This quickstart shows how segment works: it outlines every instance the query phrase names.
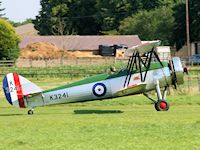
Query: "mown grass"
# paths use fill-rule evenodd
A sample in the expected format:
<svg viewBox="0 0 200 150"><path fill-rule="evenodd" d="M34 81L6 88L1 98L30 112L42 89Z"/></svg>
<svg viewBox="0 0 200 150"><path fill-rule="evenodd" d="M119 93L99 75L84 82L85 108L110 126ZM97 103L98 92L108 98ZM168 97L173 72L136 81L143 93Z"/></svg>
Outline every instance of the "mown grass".
<svg viewBox="0 0 200 150"><path fill-rule="evenodd" d="M66 78L67 77L74 78L81 77L85 77L97 74L108 72L110 72L110 68L111 66L115 66L118 70L124 67L126 67L126 64L122 62L119 62L114 64L112 63L103 64L97 65L91 65L93 64L87 65L68 65L60 67L54 67L38 68L40 67L32 68L22 68L10 67L0 68L0 75L4 75L11 72L16 72L26 77L53 77L57 78L58 77L62 77Z"/></svg>
<svg viewBox="0 0 200 150"><path fill-rule="evenodd" d="M87 105L82 106L76 105L63 105L51 107L37 108L35 114L31 116L26 115L25 110L20 110L12 108L1 108L0 115L0 149L51 149L88 150L99 149L97 150L120 149L129 150L136 149L199 149L200 145L199 139L200 137L200 107L193 105L188 106L186 105L173 106L168 112L156 112L151 105L131 105L103 105L99 106Z"/></svg>
<svg viewBox="0 0 200 150"><path fill-rule="evenodd" d="M26 149L30 150L41 149L41 150L46 149L92 150L119 150L148 149L152 150L169 149L192 150L200 148L200 94L186 94L168 96L167 98L171 104L171 109L167 112L156 112L153 105L148 99L141 95L124 97L118 98L111 100L57 105L45 107L35 108L35 115L29 116L27 114L27 109L22 109L12 108L3 97L2 91L0 91L0 149L6 150L15 149L19 150ZM46 89L58 86L71 81L70 79L48 78L31 78L29 79L45 89Z"/></svg>

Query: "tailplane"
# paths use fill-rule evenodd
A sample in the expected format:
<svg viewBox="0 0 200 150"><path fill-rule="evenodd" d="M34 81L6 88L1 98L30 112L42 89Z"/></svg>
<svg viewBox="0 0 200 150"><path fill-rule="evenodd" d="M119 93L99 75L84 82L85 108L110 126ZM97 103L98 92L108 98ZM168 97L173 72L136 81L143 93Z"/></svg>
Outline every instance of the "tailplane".
<svg viewBox="0 0 200 150"><path fill-rule="evenodd" d="M41 93L43 90L39 87L30 81L25 78L21 76L16 73L10 73L6 75L3 80L3 88L5 96L8 102L12 105L16 107L25 108L26 108L26 101L24 100L25 96L32 95L32 94Z"/></svg>

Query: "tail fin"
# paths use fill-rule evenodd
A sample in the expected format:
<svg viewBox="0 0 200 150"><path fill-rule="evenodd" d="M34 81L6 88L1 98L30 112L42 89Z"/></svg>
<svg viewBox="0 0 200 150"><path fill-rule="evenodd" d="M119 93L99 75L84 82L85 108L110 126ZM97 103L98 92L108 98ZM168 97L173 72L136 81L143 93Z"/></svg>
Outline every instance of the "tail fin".
<svg viewBox="0 0 200 150"><path fill-rule="evenodd" d="M16 73L10 73L6 75L3 80L3 88L5 96L8 102L12 105L16 107L25 108L26 106L26 102L24 100L24 96L30 95L33 94L42 92L43 90L36 85L25 78L21 76Z"/></svg>

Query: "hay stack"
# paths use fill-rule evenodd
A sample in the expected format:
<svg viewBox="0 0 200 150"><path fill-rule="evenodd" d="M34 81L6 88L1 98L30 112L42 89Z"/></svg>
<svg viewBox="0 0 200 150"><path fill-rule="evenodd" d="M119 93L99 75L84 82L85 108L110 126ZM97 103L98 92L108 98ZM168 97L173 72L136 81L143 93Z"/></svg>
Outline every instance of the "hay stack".
<svg viewBox="0 0 200 150"><path fill-rule="evenodd" d="M65 58L69 58L86 57L102 57L100 56L94 55L87 53L79 51L69 52L66 51L59 48L55 45L51 43L45 42L35 42L37 43L32 43L27 45L25 48L21 49L20 58L29 59L57 59L62 57L63 56Z"/></svg>

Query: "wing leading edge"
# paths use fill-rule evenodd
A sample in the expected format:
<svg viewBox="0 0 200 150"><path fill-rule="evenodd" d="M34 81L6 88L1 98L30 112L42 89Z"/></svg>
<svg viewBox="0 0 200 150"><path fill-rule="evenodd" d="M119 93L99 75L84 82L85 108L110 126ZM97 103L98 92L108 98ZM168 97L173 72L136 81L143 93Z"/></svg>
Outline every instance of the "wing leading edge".
<svg viewBox="0 0 200 150"><path fill-rule="evenodd" d="M125 56L129 57L132 56L135 51L138 51L140 53L145 53L150 51L151 49L156 47L160 45L161 42L158 40L157 41L153 41L141 44L141 45L134 46L130 48L125 51Z"/></svg>

